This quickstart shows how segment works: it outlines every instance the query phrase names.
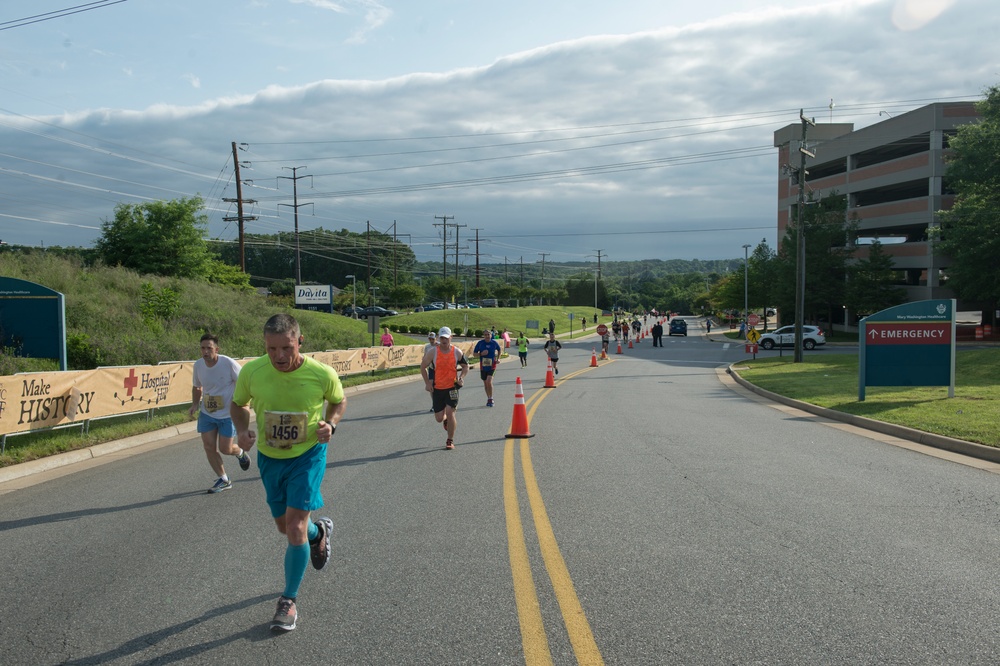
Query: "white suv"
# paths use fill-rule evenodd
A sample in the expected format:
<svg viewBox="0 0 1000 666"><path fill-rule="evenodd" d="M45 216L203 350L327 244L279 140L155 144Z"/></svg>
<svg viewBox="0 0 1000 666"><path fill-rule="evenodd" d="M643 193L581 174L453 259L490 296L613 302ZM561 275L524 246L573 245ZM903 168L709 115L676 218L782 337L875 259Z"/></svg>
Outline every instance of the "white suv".
<svg viewBox="0 0 1000 666"><path fill-rule="evenodd" d="M777 346L795 346L795 325L790 325L778 329L772 332L762 334L758 344L767 351ZM803 332L803 349L810 350L826 343L823 331L817 327L804 325L802 328Z"/></svg>

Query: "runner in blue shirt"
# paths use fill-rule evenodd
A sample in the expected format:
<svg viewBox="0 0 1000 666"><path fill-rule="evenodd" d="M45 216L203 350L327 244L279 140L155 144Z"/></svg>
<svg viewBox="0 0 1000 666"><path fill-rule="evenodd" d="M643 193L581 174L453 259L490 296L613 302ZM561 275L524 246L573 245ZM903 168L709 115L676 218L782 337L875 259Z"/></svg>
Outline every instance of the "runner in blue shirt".
<svg viewBox="0 0 1000 666"><path fill-rule="evenodd" d="M488 400L486 406L494 407L493 390L493 376L502 351L500 345L494 340L490 329L483 332L483 339L478 341L473 351L473 356L480 359L480 373Z"/></svg>

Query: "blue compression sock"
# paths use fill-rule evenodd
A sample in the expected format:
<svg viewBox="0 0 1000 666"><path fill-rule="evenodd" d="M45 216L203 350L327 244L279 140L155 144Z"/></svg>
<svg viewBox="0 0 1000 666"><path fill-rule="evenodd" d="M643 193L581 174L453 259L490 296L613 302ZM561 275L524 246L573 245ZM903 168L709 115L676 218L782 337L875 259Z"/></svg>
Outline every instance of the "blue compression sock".
<svg viewBox="0 0 1000 666"><path fill-rule="evenodd" d="M309 543L314 543L319 537L319 528L315 522L310 521L308 527L307 538Z"/></svg>
<svg viewBox="0 0 1000 666"><path fill-rule="evenodd" d="M308 542L300 545L288 545L286 551L284 562L286 585L283 596L287 598L293 599L297 598L298 589L303 579L305 571L310 559L310 548Z"/></svg>

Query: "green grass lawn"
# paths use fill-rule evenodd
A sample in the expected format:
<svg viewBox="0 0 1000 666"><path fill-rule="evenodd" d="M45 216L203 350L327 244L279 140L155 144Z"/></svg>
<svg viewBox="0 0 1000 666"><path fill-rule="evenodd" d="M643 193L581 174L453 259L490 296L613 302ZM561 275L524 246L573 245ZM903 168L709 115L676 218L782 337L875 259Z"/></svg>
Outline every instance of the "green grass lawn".
<svg viewBox="0 0 1000 666"><path fill-rule="evenodd" d="M759 358L737 364L740 376L763 389L822 407L990 446L1000 446L1000 429L996 428L1000 404L1000 379L996 371L1000 357L1000 349L966 350L957 353L955 398L948 398L948 387L866 387L866 401L858 402L858 359L856 355L825 355L821 353L808 353L802 363L793 363L791 353L783 357Z"/></svg>
<svg viewBox="0 0 1000 666"><path fill-rule="evenodd" d="M522 330L537 342L541 340L540 329L547 326L550 318L556 321L556 331L563 340L571 330L568 312L574 312L572 328L574 338L594 331L593 308L581 307L536 306L523 308L488 308L438 311L401 315L382 319L380 323L404 323L408 325L423 325L436 329L442 326L481 329L495 325L499 331L506 326L514 338ZM27 461L176 425L188 421L186 404L182 407L158 409L151 420L141 415L94 421L86 434L78 428L51 430L8 437L4 453L0 455L0 467ZM367 331L367 321L308 311L295 311L306 338L305 351L338 348L342 345L358 347L371 345L371 336ZM241 315L249 339L234 355L263 353L261 329L265 312L254 312L252 317ZM350 375L342 378L346 387L419 372L415 367L391 371ZM422 336L393 333L396 344L424 344L426 340ZM184 346L190 347L189 360L197 356L197 344L193 341ZM526 329L526 320L538 320L539 329ZM590 318L586 332L582 332L580 319L585 315ZM377 346L379 333L374 339Z"/></svg>
<svg viewBox="0 0 1000 666"><path fill-rule="evenodd" d="M541 329L547 328L550 319L556 323L555 331L561 340L569 336L571 329L573 338L594 332L593 314L598 313L600 322L611 322L611 317L600 317L600 311L586 306L533 306L517 308L477 308L434 311L400 315L383 319L380 323L436 327L447 326L454 328L483 330L494 325L501 332L506 326L513 339L521 330L530 338L541 339ZM538 321L538 329L529 329L526 325L529 320ZM582 321L584 317L588 318L586 331L582 330ZM574 316L573 320L568 319L571 312Z"/></svg>

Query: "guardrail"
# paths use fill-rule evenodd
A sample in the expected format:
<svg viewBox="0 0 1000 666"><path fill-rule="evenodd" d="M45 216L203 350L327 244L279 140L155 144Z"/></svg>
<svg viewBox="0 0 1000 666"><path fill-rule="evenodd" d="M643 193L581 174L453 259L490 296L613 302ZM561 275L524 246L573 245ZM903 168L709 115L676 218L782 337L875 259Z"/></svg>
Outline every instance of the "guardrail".
<svg viewBox="0 0 1000 666"><path fill-rule="evenodd" d="M93 370L37 372L0 377L0 453L5 452L7 437L45 430L80 427L82 432L88 432L90 421L147 412L150 419L157 409L190 403L194 360L147 365L102 367ZM424 345L407 345L392 347L375 347L315 352L304 354L336 369L341 376L420 365ZM475 342L455 342L467 354ZM242 365L252 358L239 359Z"/></svg>

